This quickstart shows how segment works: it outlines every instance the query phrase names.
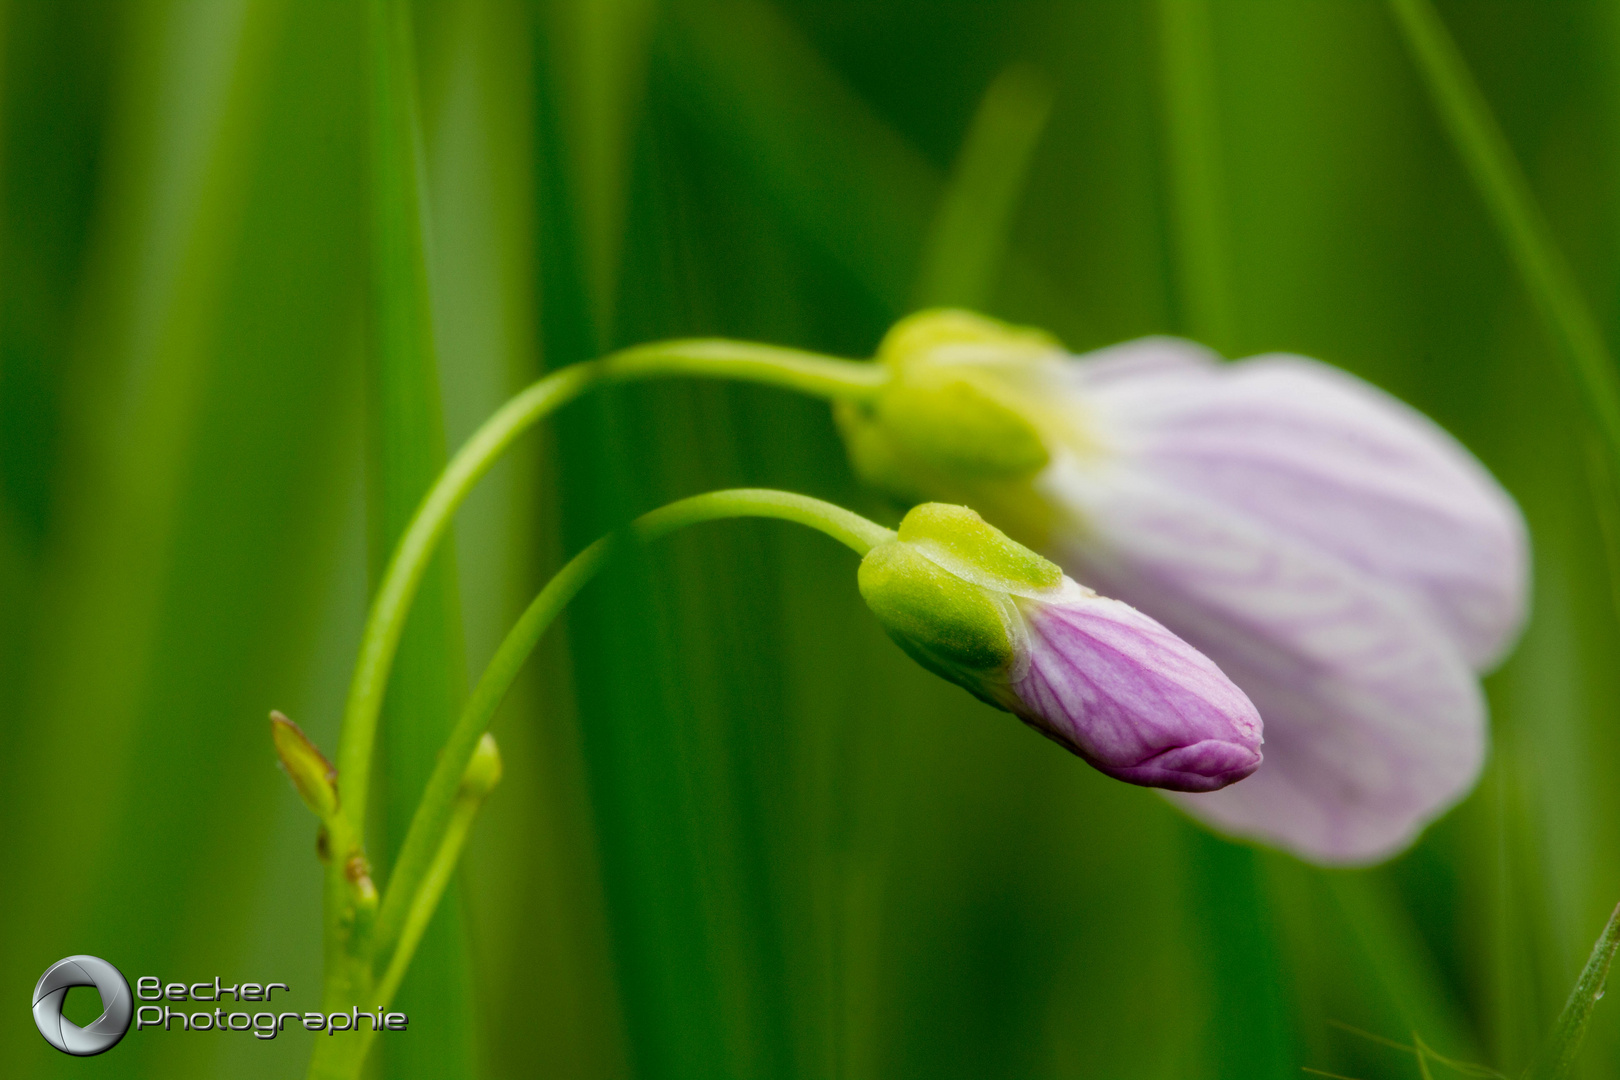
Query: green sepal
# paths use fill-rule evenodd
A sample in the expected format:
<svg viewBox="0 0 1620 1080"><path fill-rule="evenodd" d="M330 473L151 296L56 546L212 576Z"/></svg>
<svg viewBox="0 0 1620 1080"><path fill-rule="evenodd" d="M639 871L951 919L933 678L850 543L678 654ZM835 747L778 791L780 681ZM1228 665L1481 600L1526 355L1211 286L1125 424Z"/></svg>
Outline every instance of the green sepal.
<svg viewBox="0 0 1620 1080"><path fill-rule="evenodd" d="M1013 591L1056 589L1063 581L1063 571L1058 565L1013 540L968 507L936 503L926 503L913 508L900 523L898 534L900 541L925 545L933 554L945 556L956 572L965 574L981 583Z"/></svg>
<svg viewBox="0 0 1620 1080"><path fill-rule="evenodd" d="M880 361L894 365L903 365L918 357L925 357L939 350L955 347L981 347L999 358L1038 358L1062 350L1061 342L1049 334L1036 328L1014 326L967 310L955 308L937 308L916 312L898 321L888 332L880 344L877 357Z"/></svg>
<svg viewBox="0 0 1620 1080"><path fill-rule="evenodd" d="M1006 670L1017 657L1003 607L994 591L966 580L935 562L914 545L895 540L875 547L863 560L857 573L860 593L889 634L907 640L944 665L977 673Z"/></svg>
<svg viewBox="0 0 1620 1080"><path fill-rule="evenodd" d="M1047 440L1019 389L1018 368L1053 357L1062 348L1045 333L1010 326L963 310L941 309L916 313L896 323L879 346L876 359L891 371L891 379L873 400L841 406L839 417L856 469L868 480L896 492L932 486L920 473L942 476L957 482L1018 481L1035 475L1051 461Z"/></svg>
<svg viewBox="0 0 1620 1080"><path fill-rule="evenodd" d="M1062 569L1007 537L967 507L928 503L913 508L902 521L895 539L875 546L864 558L857 577L861 594L890 635L923 666L967 688L982 699L1005 707L1002 678L1016 667L1023 640L1022 619L1013 596L1045 594L1062 586Z"/></svg>
<svg viewBox="0 0 1620 1080"><path fill-rule="evenodd" d="M931 467L964 478L1018 479L1038 473L1051 459L1038 430L1014 406L999 400L993 388L970 372L923 367L899 377L885 389L875 404L876 422L885 429L890 439Z"/></svg>

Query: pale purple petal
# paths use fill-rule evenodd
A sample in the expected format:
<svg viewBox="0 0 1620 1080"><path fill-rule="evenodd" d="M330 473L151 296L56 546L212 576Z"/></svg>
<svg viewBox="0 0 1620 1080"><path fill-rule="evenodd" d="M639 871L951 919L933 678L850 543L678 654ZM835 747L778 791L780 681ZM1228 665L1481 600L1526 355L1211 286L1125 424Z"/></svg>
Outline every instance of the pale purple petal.
<svg viewBox="0 0 1620 1080"><path fill-rule="evenodd" d="M1264 356L1229 364L1212 363L1201 348L1172 339L1151 339L1102 351L1069 365L1088 420L1104 425L1103 439L1132 466L1179 490L1199 493L1268 527L1320 549L1406 591L1449 635L1476 669L1489 668L1514 641L1524 621L1528 583L1527 539L1522 517L1510 497L1464 448L1424 416L1388 395L1326 364L1297 356Z"/></svg>
<svg viewBox="0 0 1620 1080"><path fill-rule="evenodd" d="M1213 663L1152 619L1119 601L1097 596L1068 582L1064 591L1054 600L1018 599L1028 632L1028 662L1012 685L1024 719L1107 774L1128 782L1180 791L1210 792L1248 776L1260 765L1261 723L1253 705Z"/></svg>
<svg viewBox="0 0 1620 1080"><path fill-rule="evenodd" d="M1266 763L1254 776L1219 793L1175 797L1189 812L1227 831L1277 844L1318 862L1353 863L1375 860L1405 846L1416 832L1470 789L1481 766L1485 744L1484 706L1475 679L1453 644L1405 593L1319 546L1277 530L1222 501L1178 488L1120 462L1086 467L1066 459L1042 477L1043 494L1074 516L1052 554L1086 583L1140 607L1208 656L1247 693L1266 722Z"/></svg>

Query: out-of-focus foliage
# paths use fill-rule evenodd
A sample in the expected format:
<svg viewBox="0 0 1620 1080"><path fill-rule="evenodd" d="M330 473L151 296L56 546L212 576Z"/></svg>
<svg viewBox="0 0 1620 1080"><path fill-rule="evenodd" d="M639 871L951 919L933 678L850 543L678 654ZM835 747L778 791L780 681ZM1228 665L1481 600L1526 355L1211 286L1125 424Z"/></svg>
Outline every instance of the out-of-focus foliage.
<svg viewBox="0 0 1620 1080"><path fill-rule="evenodd" d="M864 356L930 280L979 291L990 314L1049 327L1077 351L1152 332L1203 333L1230 355L1293 349L1341 364L1431 413L1485 460L1526 508L1536 547L1535 615L1518 653L1490 680L1494 757L1476 793L1389 867L1332 874L1203 835L1152 793L1114 783L911 664L862 611L847 551L775 523L724 523L671 540L587 590L497 722L507 775L479 821L460 882L459 933L440 936L439 971L469 971L476 1076L1284 1077L1309 1067L1362 1078L1417 1076L1417 1062L1342 1025L1518 1072L1534 1057L1620 888L1620 699L1615 686L1620 507L1567 375L1381 4L1362 2L687 0L422 0L414 7L439 392L450 445L536 373L651 337L718 333ZM312 1008L319 979L319 873L310 818L276 768L264 717L280 707L330 753L368 586L364 5L346 0L10 0L0 16L0 980L14 1004L55 959L88 951L136 976L284 980ZM458 518L455 547L469 671L476 672L543 577L601 531L671 498L738 483L792 488L896 520L851 478L825 405L762 389L670 382L604 392L577 404L494 473ZM1440 5L1611 343L1620 321L1620 5L1461 0ZM139 1033L94 1060L57 1055L16 1004L0 1011L0 1055L9 1076L297 1076L311 1039ZM991 275L922 273L943 249L952 169L986 171L963 147L987 87L1015 64L1036 89L1006 141L1012 168L1038 132L1004 236L967 230L972 251L1006 255ZM1620 1068L1620 1011L1598 1005L1580 1069L1593 1078ZM414 1037L443 1006L406 989Z"/></svg>

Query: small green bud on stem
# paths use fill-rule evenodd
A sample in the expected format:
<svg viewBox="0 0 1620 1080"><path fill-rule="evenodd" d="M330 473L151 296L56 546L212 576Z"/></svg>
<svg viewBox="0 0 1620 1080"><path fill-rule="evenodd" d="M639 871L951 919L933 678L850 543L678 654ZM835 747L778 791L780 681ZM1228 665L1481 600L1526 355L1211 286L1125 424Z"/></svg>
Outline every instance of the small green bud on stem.
<svg viewBox="0 0 1620 1080"><path fill-rule="evenodd" d="M459 794L464 798L470 797L481 801L496 787L503 775L503 767L497 744L493 736L487 732L482 735L463 775Z"/></svg>
<svg viewBox="0 0 1620 1080"><path fill-rule="evenodd" d="M305 803L323 822L329 822L339 807L336 769L294 722L278 711L271 711L270 716L273 739L281 766Z"/></svg>

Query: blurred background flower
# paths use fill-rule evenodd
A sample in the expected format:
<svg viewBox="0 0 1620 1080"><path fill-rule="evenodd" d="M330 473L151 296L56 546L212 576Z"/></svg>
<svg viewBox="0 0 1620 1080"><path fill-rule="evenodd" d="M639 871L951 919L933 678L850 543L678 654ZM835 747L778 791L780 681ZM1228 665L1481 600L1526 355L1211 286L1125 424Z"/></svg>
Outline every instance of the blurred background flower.
<svg viewBox="0 0 1620 1080"><path fill-rule="evenodd" d="M1535 542L1536 610L1516 653L1486 680L1494 748L1474 793L1387 867L1335 872L1211 837L1154 795L1098 775L900 656L860 607L844 553L798 532L740 523L675 540L587 591L498 719L505 774L399 1001L413 1019L411 1053L385 1062L392 1076L1297 1076L1301 1064L1359 1077L1413 1075L1413 1061L1334 1026L1345 1023L1515 1072L1531 1057L1620 888L1620 792L1605 770L1620 755L1611 548L1620 536L1610 468L1526 274L1543 267L1498 231L1513 183L1484 201L1386 7L1358 2L845 3L840 0L437 0L413 4L438 380L448 446L535 374L630 341L718 333L864 357L907 310L947 303L1050 329L1075 352L1170 332L1236 356L1279 351L1325 358L1416 407L1461 440L1520 502ZM131 974L280 979L309 1001L319 980L319 885L308 813L273 766L263 716L278 706L330 748L379 542L367 416L364 19L359 5L312 0L6 4L0 82L0 810L0 978L20 994L62 955L100 954ZM457 519L454 605L473 672L559 559L636 513L696 491L749 483L799 490L882 515L885 504L855 481L825 404L752 387L660 382L582 400L493 474ZM1618 326L1620 26L1611 3L1447 3L1440 6L1594 314L1581 379ZM302 1070L307 1042L137 1037L88 1062L55 1054L18 1009L0 1011L0 1060L28 1075L286 1077ZM1595 1078L1620 1065L1620 1015L1599 1006L1582 1065Z"/></svg>

